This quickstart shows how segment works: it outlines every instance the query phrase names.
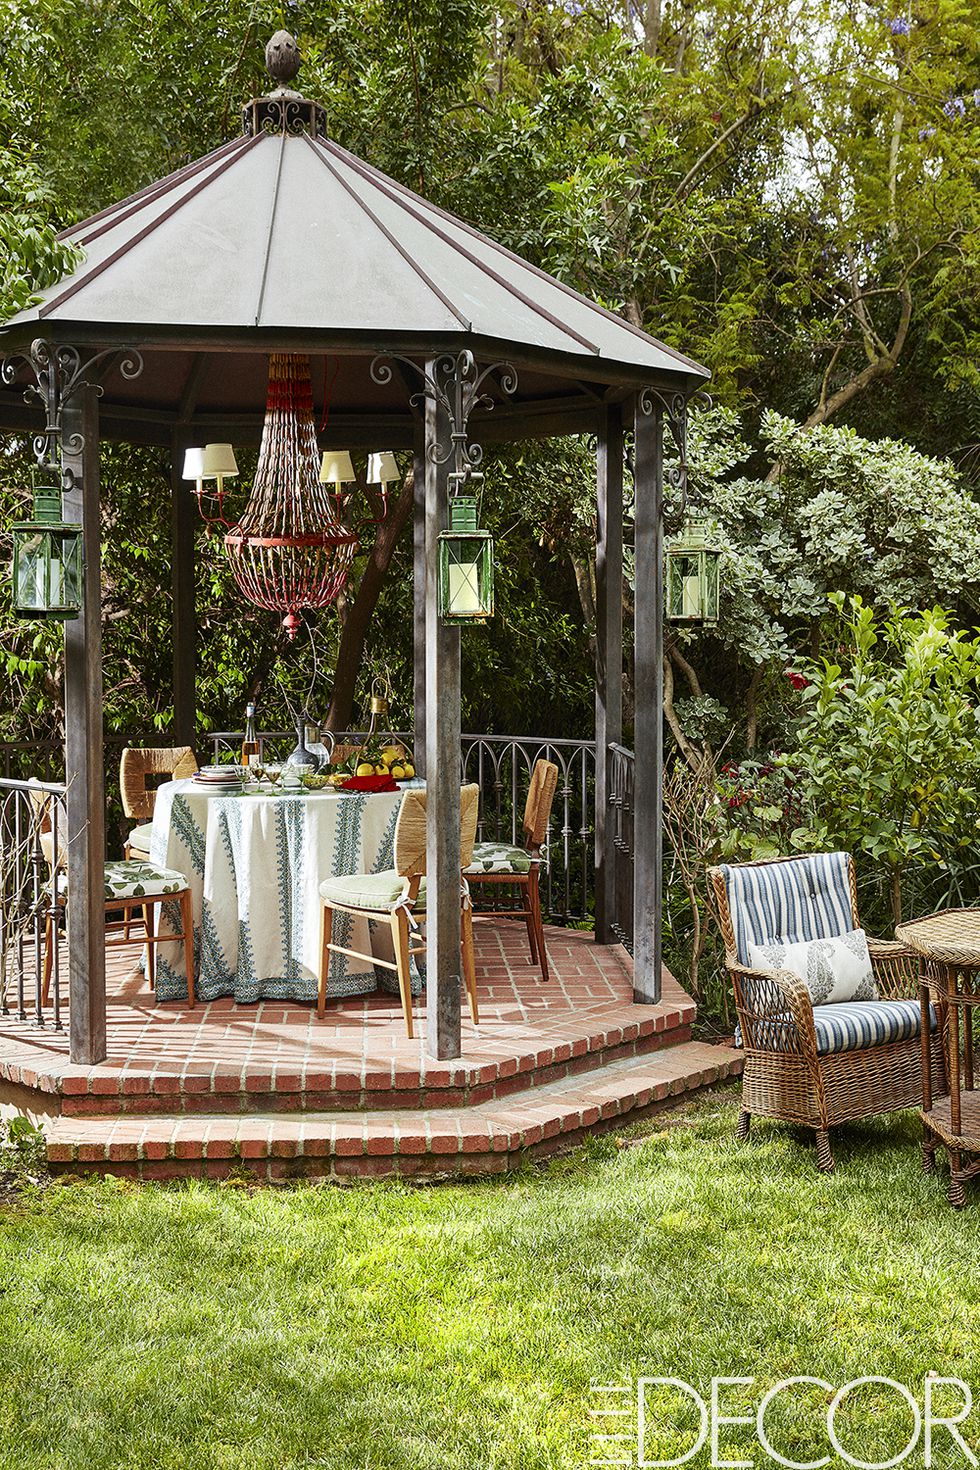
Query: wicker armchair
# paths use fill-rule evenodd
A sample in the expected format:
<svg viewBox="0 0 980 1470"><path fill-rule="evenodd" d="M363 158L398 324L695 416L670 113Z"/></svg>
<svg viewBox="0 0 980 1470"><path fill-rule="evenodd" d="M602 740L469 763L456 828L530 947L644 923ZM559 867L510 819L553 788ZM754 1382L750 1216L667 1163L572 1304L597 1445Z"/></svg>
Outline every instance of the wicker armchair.
<svg viewBox="0 0 980 1470"><path fill-rule="evenodd" d="M198 769L198 764L191 746L170 748L127 748L123 750L120 765L120 784L123 809L126 816L139 824L127 837L124 852L125 859L149 857L149 838L155 802L155 789L148 784L150 778L164 776L179 780L193 775Z"/></svg>
<svg viewBox="0 0 980 1470"><path fill-rule="evenodd" d="M834 1165L828 1130L839 1124L921 1104L922 1045L918 993L919 967L913 952L896 942L868 938L868 945L880 1000L814 1007L805 982L791 970L763 971L747 965L748 946L775 939L808 940L833 937L859 927L853 858L839 853L716 867L709 870L734 989L741 1041L745 1054L738 1136L746 1140L753 1114L815 1129L819 1170L830 1173ZM942 1037L945 1019L934 996L936 1023L930 1038L935 1076L944 1077Z"/></svg>

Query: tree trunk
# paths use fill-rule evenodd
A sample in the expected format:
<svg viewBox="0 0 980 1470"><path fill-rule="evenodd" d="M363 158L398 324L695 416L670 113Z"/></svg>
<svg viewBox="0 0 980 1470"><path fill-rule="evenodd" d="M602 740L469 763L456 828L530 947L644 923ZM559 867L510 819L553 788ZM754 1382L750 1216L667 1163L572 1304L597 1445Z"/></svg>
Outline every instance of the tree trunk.
<svg viewBox="0 0 980 1470"><path fill-rule="evenodd" d="M362 661L367 632L400 535L408 522L414 508L414 477L410 472L406 477L399 497L392 507L388 519L378 526L375 541L353 600L348 603L339 647L331 702L326 724L331 731L341 731L351 728L356 680Z"/></svg>

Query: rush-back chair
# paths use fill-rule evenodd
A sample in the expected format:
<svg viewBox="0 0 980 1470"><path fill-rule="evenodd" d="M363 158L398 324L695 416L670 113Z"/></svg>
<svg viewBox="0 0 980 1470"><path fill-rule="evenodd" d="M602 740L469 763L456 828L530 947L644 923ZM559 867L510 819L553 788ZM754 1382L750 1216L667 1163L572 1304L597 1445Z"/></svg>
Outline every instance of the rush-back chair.
<svg viewBox="0 0 980 1470"><path fill-rule="evenodd" d="M549 981L549 970L545 944L540 898L539 875L542 860L541 849L546 839L559 772L557 764L540 758L533 768L522 823L523 846L496 842L479 842L475 844L471 863L465 869L465 876L472 890L484 885L510 885L518 890L522 906L519 910L491 909L495 916L523 918L527 926L531 963L540 965L543 982Z"/></svg>
<svg viewBox="0 0 980 1470"><path fill-rule="evenodd" d="M336 953L359 959L396 972L408 1037L414 1037L411 988L411 959L426 952L419 919L426 910L426 790L409 787L403 795L394 836L395 868L378 873L330 877L321 883L319 891L323 901L317 1015L324 1017L330 954ZM395 957L394 963L333 943L333 912L337 910L370 920L387 922L390 926ZM469 998L473 1025L479 1024L471 907L468 888L461 876L461 967ZM475 784L462 787L460 806L461 865L465 867L471 859L478 817L479 787Z"/></svg>
<svg viewBox="0 0 980 1470"><path fill-rule="evenodd" d="M146 950L147 975L151 988L155 989L156 947L162 944L179 942L183 944L188 980L188 1005L193 1009L195 1002L194 975L194 943L191 894L186 876L178 871L152 865L140 859L107 862L104 867L104 891L106 915L122 915L107 927L106 948L136 945ZM54 861L51 798L41 788L30 792L42 852L49 865L53 901L45 917L42 987L42 1005L48 1005L55 948L58 943L59 929L66 915L70 921L68 882L65 866L67 851L64 847L59 854L57 873L53 869ZM155 909L166 903L177 904L181 921L179 930L161 936L155 927ZM144 934L130 938L133 909L140 909L144 922ZM122 938L110 937L121 931Z"/></svg>
<svg viewBox="0 0 980 1470"><path fill-rule="evenodd" d="M860 928L853 858L842 852L715 867L709 870L734 989L740 1041L745 1053L738 1135L747 1139L752 1115L803 1125L815 1130L819 1169L830 1173L834 1165L828 1130L839 1124L921 1104L922 1052L918 962L912 951L898 942L867 938L877 998L815 1005L805 980L791 969L754 969L749 962L749 946L834 938ZM930 1040L935 1076L944 1076L942 1037L944 1016L937 1015L938 999L931 1013L934 1023Z"/></svg>
<svg viewBox="0 0 980 1470"><path fill-rule="evenodd" d="M188 778L198 770L198 764L191 746L165 748L127 748L123 750L120 763L120 786L123 809L126 816L139 824L127 836L123 856L145 859L149 857L152 820L156 796L155 787L149 784L151 778L168 777L175 780Z"/></svg>

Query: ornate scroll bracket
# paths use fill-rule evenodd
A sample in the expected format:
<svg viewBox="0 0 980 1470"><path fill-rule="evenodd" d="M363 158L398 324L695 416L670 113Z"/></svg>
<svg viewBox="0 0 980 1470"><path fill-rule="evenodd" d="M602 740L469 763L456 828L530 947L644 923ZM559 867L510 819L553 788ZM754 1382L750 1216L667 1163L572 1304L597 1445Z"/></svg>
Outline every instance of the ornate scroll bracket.
<svg viewBox="0 0 980 1470"><path fill-rule="evenodd" d="M432 375L412 359L398 355L380 356L373 360L370 369L372 380L380 385L388 385L394 377L392 361L411 371L423 386L409 400L413 406L421 406L429 396L438 403L448 418L450 430L448 442L436 441L427 446L427 455L432 463L441 465L451 462L451 493L458 491L470 476L479 472L483 459L483 446L470 440L468 433L469 418L475 408L493 409L494 399L483 389L487 379L495 373L501 390L509 397L517 391L518 377L512 365L502 361L480 369L470 349L464 349L456 354L446 353L435 360Z"/></svg>
<svg viewBox="0 0 980 1470"><path fill-rule="evenodd" d="M61 459L65 450L74 455L80 454L84 446L84 437L77 432L65 439L63 432L63 412L66 405L82 388L92 387L100 398L104 390L101 384L92 381L89 375L95 366L118 352L116 348L106 349L84 360L76 347L37 338L26 353L7 356L0 367L3 383L15 386L23 364L27 365L34 379L24 390L24 401L31 405L39 402L45 414L45 429L33 438L33 450L39 466L60 474L65 488L70 489L75 481L72 471L62 468ZM118 365L123 378L137 378L143 370L143 358L136 349L125 349Z"/></svg>
<svg viewBox="0 0 980 1470"><path fill-rule="evenodd" d="M710 395L700 391L690 396L678 391L664 391L647 386L638 393L637 404L639 412L646 416L658 411L669 430L677 453L677 461L664 468L664 483L679 496L679 510L682 515L686 511L688 502L688 466L687 445L688 411L691 404L704 409L711 406Z"/></svg>

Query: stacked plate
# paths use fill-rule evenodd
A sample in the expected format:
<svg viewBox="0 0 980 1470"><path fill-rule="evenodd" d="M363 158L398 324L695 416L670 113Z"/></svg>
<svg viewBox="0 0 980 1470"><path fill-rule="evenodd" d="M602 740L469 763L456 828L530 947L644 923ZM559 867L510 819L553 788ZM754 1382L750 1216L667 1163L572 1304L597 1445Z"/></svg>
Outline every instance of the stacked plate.
<svg viewBox="0 0 980 1470"><path fill-rule="evenodd" d="M192 782L213 795L228 795L242 791L243 773L241 766L225 765L223 766L206 766L193 775Z"/></svg>

